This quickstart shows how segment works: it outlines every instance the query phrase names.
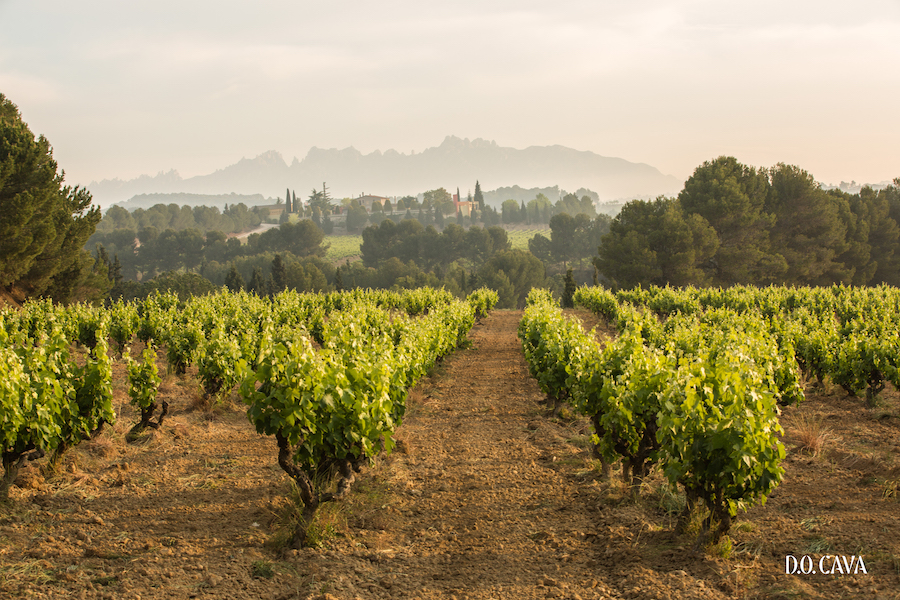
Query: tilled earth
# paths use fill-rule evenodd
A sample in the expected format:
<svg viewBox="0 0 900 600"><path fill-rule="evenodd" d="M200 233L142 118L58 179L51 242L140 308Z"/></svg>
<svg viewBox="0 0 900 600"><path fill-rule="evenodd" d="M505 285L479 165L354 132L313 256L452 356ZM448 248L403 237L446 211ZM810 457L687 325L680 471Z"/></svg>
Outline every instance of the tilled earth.
<svg viewBox="0 0 900 600"><path fill-rule="evenodd" d="M452 354L412 392L409 411L394 454L365 470L349 500L324 507L312 531L318 547L286 551L279 544L289 530L290 484L277 465L274 440L257 435L238 406L200 410L194 378L167 377L160 392L174 407L163 428L140 443L126 444L123 437L134 418L123 395L125 374L117 367L120 425L70 453L60 474L44 478L35 467L25 470L12 494L13 504L0 509L0 598L269 598L274 599L435 598L900 598L900 523L898 519L900 423L896 391L885 392L880 408L870 411L838 389L826 388L784 412L787 477L766 504L739 515L729 542L693 553L695 533L680 537L672 532L681 499L654 473L635 502L617 480L604 481L591 455L588 422L564 413L552 418L535 381L529 376L516 334L521 311L496 311L470 333L471 347ZM863 555L868 575L785 575L785 556ZM811 422L826 433L821 453L802 452L803 429ZM597 323L588 312L576 312L590 327Z"/></svg>

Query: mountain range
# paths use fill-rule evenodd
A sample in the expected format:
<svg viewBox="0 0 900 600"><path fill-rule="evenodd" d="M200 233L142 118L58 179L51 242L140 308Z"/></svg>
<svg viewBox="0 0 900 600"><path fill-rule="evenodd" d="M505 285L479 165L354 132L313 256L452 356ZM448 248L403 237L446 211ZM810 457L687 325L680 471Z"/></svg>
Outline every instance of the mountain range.
<svg viewBox="0 0 900 600"><path fill-rule="evenodd" d="M684 182L649 165L560 146L533 146L523 149L503 147L492 141L463 139L448 135L441 144L418 153L403 154L394 150L364 154L352 147L343 150L311 148L303 160L294 159L289 165L278 151L269 151L251 159L246 159L206 175L183 178L174 170L124 181L119 179L96 181L87 186L97 204L104 207L123 202L141 194L263 195L274 198L282 197L288 187L305 200L312 188L320 189L324 181L332 198L355 197L365 194L384 196L417 195L425 191L442 187L453 193L459 188L463 197L473 190L477 179L485 191L506 186L537 187L557 187L567 190L585 188L596 191L599 202L677 194Z"/></svg>

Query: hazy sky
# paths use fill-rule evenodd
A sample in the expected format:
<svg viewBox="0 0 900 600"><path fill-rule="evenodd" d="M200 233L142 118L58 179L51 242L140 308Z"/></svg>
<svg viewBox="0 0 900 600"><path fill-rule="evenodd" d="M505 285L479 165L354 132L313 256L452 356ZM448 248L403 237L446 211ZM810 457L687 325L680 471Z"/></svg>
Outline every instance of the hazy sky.
<svg viewBox="0 0 900 600"><path fill-rule="evenodd" d="M203 1L0 0L0 91L17 104L31 129L48 137L70 184L86 184L95 179L137 176L175 168L185 177L206 173L271 149L301 160L310 147L411 152L440 144L446 135L494 140L501 146L561 145L650 164L683 180L702 162L726 153L749 165L797 164L823 182L878 182L900 176L900 2L893 0L634 1L583 0L554 3L528 0L307 2L303 0Z"/></svg>

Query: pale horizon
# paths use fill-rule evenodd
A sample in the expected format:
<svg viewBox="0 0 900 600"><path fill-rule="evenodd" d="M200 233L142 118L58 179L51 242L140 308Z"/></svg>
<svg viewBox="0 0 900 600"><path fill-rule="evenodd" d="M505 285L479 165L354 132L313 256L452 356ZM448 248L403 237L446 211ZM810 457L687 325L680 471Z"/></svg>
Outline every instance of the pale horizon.
<svg viewBox="0 0 900 600"><path fill-rule="evenodd" d="M0 0L0 91L16 104L34 133L46 135L71 186L177 170L183 178L206 174L271 150L301 161L311 147L411 153L439 145L446 136L490 140L511 148L558 145L650 165L683 181L703 162L727 154L751 166L770 167L779 162L798 165L823 183L879 183L900 176L900 112L895 107L900 87L900 7L895 1L756 3L739 6L708 1L650 2L627 6L586 0L552 5L530 1L457 2L435 6L405 1L308 6L286 1L177 3L165 0L149 5L93 0L81 2Z"/></svg>

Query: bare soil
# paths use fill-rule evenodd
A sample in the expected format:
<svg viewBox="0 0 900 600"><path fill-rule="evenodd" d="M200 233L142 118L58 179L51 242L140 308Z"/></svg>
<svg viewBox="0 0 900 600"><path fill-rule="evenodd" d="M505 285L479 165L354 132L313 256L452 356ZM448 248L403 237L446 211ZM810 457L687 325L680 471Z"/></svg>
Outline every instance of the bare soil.
<svg viewBox="0 0 900 600"><path fill-rule="evenodd" d="M254 598L289 599L456 598L900 598L900 460L900 416L897 392L890 387L873 411L835 386L809 390L805 403L784 410L787 477L767 503L739 516L728 542L693 553L694 536L672 533L681 498L654 472L635 502L617 479L605 482L591 456L589 423L566 413L551 419L536 382L529 376L516 334L521 311L496 311L470 333L471 347L455 352L413 390L396 451L366 470L348 500L323 508L314 529L318 547L286 551L279 544L288 528L290 484L277 465L274 440L255 433L238 404L202 410L194 377L166 377L160 393L173 407L162 429L131 445L123 437L136 418L124 395L125 371L116 366L119 425L69 453L59 474L44 477L36 467L25 470L11 493L13 503L0 509L0 598ZM868 575L785 575L785 556L863 555ZM613 330L580 310L576 314L604 340Z"/></svg>

